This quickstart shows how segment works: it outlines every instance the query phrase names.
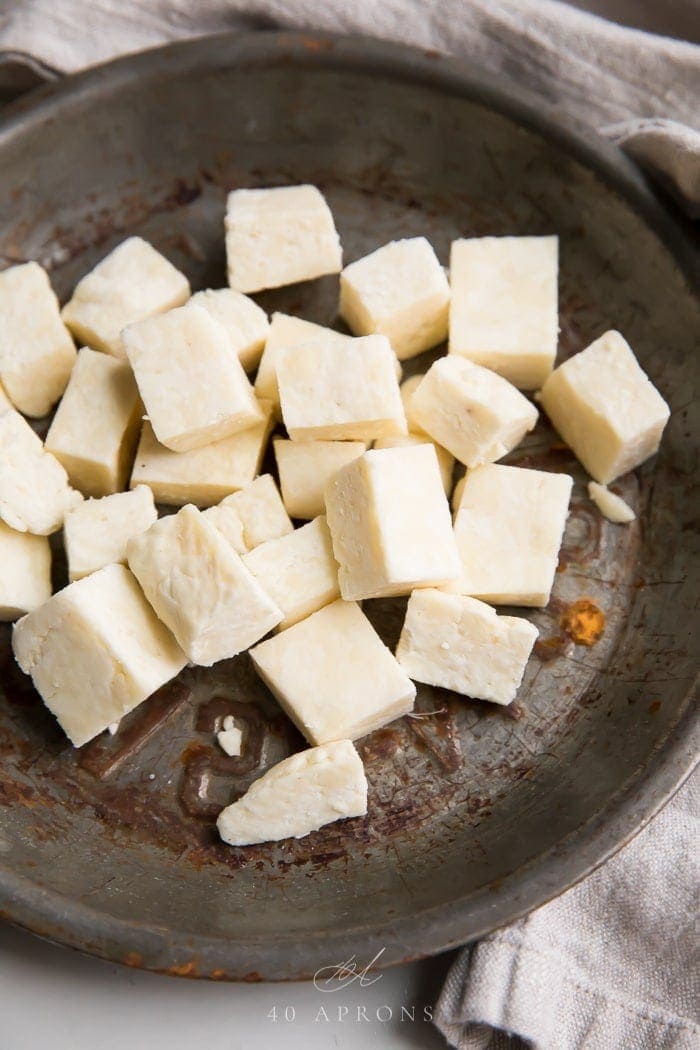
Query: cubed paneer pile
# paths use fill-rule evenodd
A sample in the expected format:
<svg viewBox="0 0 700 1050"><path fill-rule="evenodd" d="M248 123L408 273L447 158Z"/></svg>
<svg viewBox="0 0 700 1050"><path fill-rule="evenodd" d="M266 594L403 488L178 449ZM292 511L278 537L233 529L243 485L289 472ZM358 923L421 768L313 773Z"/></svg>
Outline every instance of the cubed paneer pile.
<svg viewBox="0 0 700 1050"><path fill-rule="evenodd" d="M611 523L634 522L636 511L606 486L656 453L670 411L621 334L611 330L557 367L559 242L555 235L471 237L462 229L442 259L424 236L402 236L345 262L332 210L318 187L305 185L232 190L224 222L228 287L195 290L171 260L140 237L129 237L92 266L61 311L48 274L33 261L0 272L0 620L13 620L14 656L76 748L119 721L189 664L206 667L231 658L246 658L310 746L267 770L217 818L221 839L234 846L307 835L333 821L366 816L369 785L354 741L413 711L417 682L504 706L516 699L538 632L526 615L500 615L493 606L545 607L550 602L575 479L568 475L501 463L541 421L535 399L592 477L587 494ZM337 290L337 314L351 332L287 313L268 315L255 293L317 278ZM404 598L404 623L394 652L373 626L372 601ZM248 731L230 714L214 728L223 761L245 761ZM67 566L53 564L49 536L62 529ZM44 417L59 403L50 423L31 425L25 417ZM403 360L412 372L401 385Z"/></svg>

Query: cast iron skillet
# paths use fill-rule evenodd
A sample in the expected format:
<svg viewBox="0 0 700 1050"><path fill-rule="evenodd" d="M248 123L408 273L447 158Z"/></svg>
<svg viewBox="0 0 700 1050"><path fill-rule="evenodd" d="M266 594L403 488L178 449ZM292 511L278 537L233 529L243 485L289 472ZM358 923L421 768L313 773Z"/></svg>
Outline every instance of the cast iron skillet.
<svg viewBox="0 0 700 1050"><path fill-rule="evenodd" d="M460 235L560 233L562 359L611 326L621 329L674 409L660 455L617 486L640 516L626 529L604 522L585 496L584 475L546 423L508 461L575 473L576 487L552 604L532 617L542 633L514 714L434 689L420 688L417 718L406 718L360 742L372 789L368 817L327 827L303 840L245 848L224 847L214 836L213 815L271 763L302 744L243 657L206 671L190 670L125 720L119 733L74 752L11 659L8 628L0 636L0 903L4 917L53 940L135 966L207 978L294 979L353 954L387 964L455 945L508 922L570 886L626 842L670 796L693 766L698 730L691 716L693 572L697 421L688 414L697 367L698 304L691 291L692 247L676 221L622 154L465 64L366 40L264 33L204 39L128 58L42 91L9 110L0 131L0 247L6 264L35 257L49 267L60 295L125 235L141 233L190 275L195 288L224 284L222 221L227 188L312 181L328 194L349 261L393 237L427 234L446 263L450 239ZM260 296L262 304L331 324L336 316L336 278ZM232 710L248 724L242 757L226 758L212 742L216 718ZM574 644L564 625L573 603L588 600L586 627L606 625L596 645ZM398 638L403 602L366 602L367 610L389 645Z"/></svg>

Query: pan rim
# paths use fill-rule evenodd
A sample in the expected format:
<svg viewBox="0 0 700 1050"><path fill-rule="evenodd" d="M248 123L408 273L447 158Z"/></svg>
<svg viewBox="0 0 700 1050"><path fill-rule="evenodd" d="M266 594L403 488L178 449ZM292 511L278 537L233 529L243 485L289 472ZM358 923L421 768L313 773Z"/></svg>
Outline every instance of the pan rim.
<svg viewBox="0 0 700 1050"><path fill-rule="evenodd" d="M370 958L383 947L382 966L436 953L508 924L571 887L611 857L650 821L694 770L700 745L700 723L690 701L664 743L650 755L636 777L620 789L599 813L529 863L467 898L454 900L381 927L356 927L349 933L316 933L305 942L295 935L294 963L269 963L269 972L251 974L246 959L270 941L195 936L160 926L129 922L42 888L0 862L0 917L47 939L102 958L158 971L229 980L286 980L307 978L336 951ZM689 224L652 187L649 181L618 148L549 105L465 61L363 37L266 31L214 34L125 56L42 88L6 108L0 125L0 148L32 126L63 117L64 111L118 90L128 81L166 75L177 76L219 66L264 67L283 58L304 67L346 69L439 88L495 111L557 144L618 193L663 241L692 285L697 285L700 267ZM187 965L206 955L206 965Z"/></svg>

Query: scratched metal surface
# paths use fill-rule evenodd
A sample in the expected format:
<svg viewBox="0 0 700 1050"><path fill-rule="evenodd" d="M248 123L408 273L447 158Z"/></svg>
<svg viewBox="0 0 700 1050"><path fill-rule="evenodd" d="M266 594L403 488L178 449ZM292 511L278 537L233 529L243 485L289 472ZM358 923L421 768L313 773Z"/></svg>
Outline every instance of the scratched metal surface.
<svg viewBox="0 0 700 1050"><path fill-rule="evenodd" d="M208 670L190 669L123 721L120 731L74 752L11 658L8 626L0 630L0 904L5 916L48 937L120 961L189 976L290 978L352 953L384 950L384 964L461 942L514 917L571 884L638 829L689 771L695 746L689 707L694 668L691 577L696 499L697 422L688 413L697 366L698 307L678 259L688 247L631 169L608 149L583 143L482 77L436 59L375 44L267 35L199 42L119 63L18 107L0 132L0 246L5 264L36 257L48 266L60 295L126 234L139 233L155 243L200 287L224 284L222 219L227 188L308 180L323 187L333 208L348 261L394 237L426 234L446 264L450 239L461 234L560 233L562 359L612 325L621 329L674 409L660 456L615 486L639 515L628 529L606 523L586 498L583 473L544 420L508 461L574 473L576 486L551 605L531 615L541 634L514 712L463 699L443 690L420 687L416 718L405 718L359 742L371 787L368 817L327 827L303 840L232 849L216 841L214 815L271 764L304 744L256 677L246 655ZM338 281L329 279L259 296L261 304L334 323ZM228 759L213 743L216 718L234 712L246 725L243 756ZM366 602L367 613L389 646L399 637L404 602ZM576 644L565 626L582 600L605 628L592 646ZM59 553L55 584L66 583Z"/></svg>

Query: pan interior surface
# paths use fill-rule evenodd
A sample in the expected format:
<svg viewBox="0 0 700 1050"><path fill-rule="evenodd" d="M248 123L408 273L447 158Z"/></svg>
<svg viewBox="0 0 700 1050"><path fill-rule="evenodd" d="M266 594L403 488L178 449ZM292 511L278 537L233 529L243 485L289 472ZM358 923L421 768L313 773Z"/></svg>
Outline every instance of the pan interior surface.
<svg viewBox="0 0 700 1050"><path fill-rule="evenodd" d="M672 249L652 228L621 183L595 170L546 127L526 126L454 66L380 45L268 35L196 42L117 63L57 90L13 116L0 134L0 246L5 264L34 258L45 264L63 301L79 277L124 237L139 233L187 273L194 289L226 285L222 218L229 188L313 182L327 194L348 262L395 238L426 235L445 265L456 236L560 234L560 361L609 328L620 329L673 409L659 457L619 481L619 491L638 513L629 528L607 523L586 496L586 476L544 419L506 462L574 474L575 489L551 605L531 615L541 633L514 711L465 700L447 691L420 686L416 713L358 742L371 787L368 817L326 827L302 840L231 849L216 839L214 816L268 766L305 745L257 678L246 655L208 669L190 669L126 718L118 731L75 752L12 659L9 626L0 627L0 905L7 917L44 935L112 959L193 976L293 978L357 951L391 962L467 940L518 915L571 884L633 833L667 797L691 766L692 613L696 583L691 577L697 436L688 408L697 370L698 305ZM262 306L333 325L337 311L337 277L256 296ZM576 644L564 626L572 604L586 599L602 614L606 627L596 645ZM366 602L366 611L388 645L397 641L406 600ZM225 713L246 723L246 747L238 759L225 756L212 731ZM426 370L429 354L413 360L405 374ZM56 586L65 582L58 541Z"/></svg>

